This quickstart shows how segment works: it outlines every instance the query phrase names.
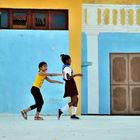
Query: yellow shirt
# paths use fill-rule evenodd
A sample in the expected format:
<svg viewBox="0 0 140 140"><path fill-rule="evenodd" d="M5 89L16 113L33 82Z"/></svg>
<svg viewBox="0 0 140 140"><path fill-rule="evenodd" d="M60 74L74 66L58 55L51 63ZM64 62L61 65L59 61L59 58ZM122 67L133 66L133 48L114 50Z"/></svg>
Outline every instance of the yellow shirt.
<svg viewBox="0 0 140 140"><path fill-rule="evenodd" d="M40 89L44 81L45 77L46 76L42 76L38 74L37 74L34 82L33 85L34 86Z"/></svg>

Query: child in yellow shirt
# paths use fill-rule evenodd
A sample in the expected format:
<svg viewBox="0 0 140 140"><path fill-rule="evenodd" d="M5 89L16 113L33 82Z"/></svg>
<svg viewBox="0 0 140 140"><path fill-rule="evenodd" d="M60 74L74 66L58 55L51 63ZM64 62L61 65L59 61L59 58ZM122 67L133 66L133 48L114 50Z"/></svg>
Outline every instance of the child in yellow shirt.
<svg viewBox="0 0 140 140"><path fill-rule="evenodd" d="M34 118L36 120L44 120L42 119L44 118L40 117L40 113L43 105L44 103L41 92L40 93L40 89L44 81L45 80L46 80L51 83L54 83L63 84L63 82L52 80L49 78L47 77L50 76L62 76L62 74L58 74L54 73L50 74L51 73L46 73L47 69L47 63L45 62L40 62L38 66L39 70L38 74L36 76L35 80L31 89L31 92L35 100L35 104L26 109L21 111L21 113L23 117L23 118L27 120L27 112L28 112L36 108L37 108L37 111Z"/></svg>

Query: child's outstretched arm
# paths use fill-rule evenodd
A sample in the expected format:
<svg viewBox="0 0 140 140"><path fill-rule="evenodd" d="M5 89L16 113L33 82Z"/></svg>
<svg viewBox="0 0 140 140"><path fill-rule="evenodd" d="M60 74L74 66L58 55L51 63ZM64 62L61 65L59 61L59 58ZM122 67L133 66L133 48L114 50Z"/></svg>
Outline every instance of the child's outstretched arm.
<svg viewBox="0 0 140 140"><path fill-rule="evenodd" d="M62 76L62 74L54 73L47 73L46 76Z"/></svg>
<svg viewBox="0 0 140 140"><path fill-rule="evenodd" d="M47 76L45 77L50 76L62 76L62 72L61 74L59 73L49 73L43 72L39 72L39 75L43 76Z"/></svg>
<svg viewBox="0 0 140 140"><path fill-rule="evenodd" d="M75 74L71 76L67 73L66 75L68 80L70 80L70 79L78 76L82 77L84 75L80 74Z"/></svg>
<svg viewBox="0 0 140 140"><path fill-rule="evenodd" d="M53 83L63 84L64 83L59 81L53 80L52 80L46 76L46 78L45 78L48 82Z"/></svg>

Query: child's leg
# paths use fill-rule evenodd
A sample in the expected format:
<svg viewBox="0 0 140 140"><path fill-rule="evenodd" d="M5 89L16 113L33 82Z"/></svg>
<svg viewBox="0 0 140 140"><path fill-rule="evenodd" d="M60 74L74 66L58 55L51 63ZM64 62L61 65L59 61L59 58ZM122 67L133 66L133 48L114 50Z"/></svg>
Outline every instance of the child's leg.
<svg viewBox="0 0 140 140"><path fill-rule="evenodd" d="M32 109L30 107L26 109L21 111L21 113L23 117L23 118L27 120L27 112L28 112Z"/></svg>
<svg viewBox="0 0 140 140"><path fill-rule="evenodd" d="M72 98L72 115L76 115L77 108L78 100L77 94L76 96L72 96L71 100Z"/></svg>
<svg viewBox="0 0 140 140"><path fill-rule="evenodd" d="M41 119L42 120L44 118L40 117L40 113L43 105L44 103L42 96L40 92L38 92L38 98L36 100L37 111L35 117L36 120L40 120Z"/></svg>
<svg viewBox="0 0 140 140"><path fill-rule="evenodd" d="M58 115L57 116L58 120L59 120L63 112L70 110L69 109L72 105L71 101L70 103L66 104L65 106L60 109L58 109Z"/></svg>
<svg viewBox="0 0 140 140"><path fill-rule="evenodd" d="M33 88L32 87L31 92L34 98L35 102L35 104L26 109L21 111L21 113L25 120L26 118L27 120L27 112L28 112L36 108L37 108L37 111L35 117L40 118L39 115L42 108L44 102L41 94L39 89L37 88Z"/></svg>
<svg viewBox="0 0 140 140"><path fill-rule="evenodd" d="M69 109L69 105L67 103L65 106L61 108L61 111L64 112L68 110Z"/></svg>
<svg viewBox="0 0 140 140"><path fill-rule="evenodd" d="M60 109L63 113L64 112L68 110L73 104L72 101L70 102Z"/></svg>
<svg viewBox="0 0 140 140"><path fill-rule="evenodd" d="M68 110L71 106L73 106L77 107L78 99L78 97L76 96L72 96L71 98L71 102L70 102L63 107L61 109L62 112L64 112Z"/></svg>
<svg viewBox="0 0 140 140"><path fill-rule="evenodd" d="M43 117L40 117L40 112L36 112L36 114L34 118L36 120L43 120Z"/></svg>
<svg viewBox="0 0 140 140"><path fill-rule="evenodd" d="M22 110L21 113L23 117L23 118L27 120L27 112L28 112L36 108L37 108L37 107L36 103L35 104L26 109ZM32 93L33 96L35 100L35 102L37 102L37 94L36 93Z"/></svg>
<svg viewBox="0 0 140 140"><path fill-rule="evenodd" d="M22 111L26 113L36 108L37 108L38 97L37 94L39 93L33 92L32 91L33 98L34 96L35 103L36 104L32 105L28 108Z"/></svg>
<svg viewBox="0 0 140 140"><path fill-rule="evenodd" d="M40 90L37 88L33 87L31 90L31 92L35 100L35 104L31 106L30 107L32 111L33 109L37 108L37 111L35 117L38 118L39 118L39 115L41 110L44 103Z"/></svg>
<svg viewBox="0 0 140 140"><path fill-rule="evenodd" d="M28 108L24 110L26 113L32 110L30 106L29 108Z"/></svg>
<svg viewBox="0 0 140 140"><path fill-rule="evenodd" d="M70 102L60 109L58 109L58 116L57 116L59 120L63 112L67 111L72 105L73 107L73 112L72 110L73 113L71 114L75 115L76 113L77 108L78 98L77 96L72 96L71 98L71 102Z"/></svg>
<svg viewBox="0 0 140 140"><path fill-rule="evenodd" d="M72 104L73 102L72 109L72 114L71 118L74 119L78 119L80 118L76 116L77 107L78 101L78 97L76 96L78 95L72 97Z"/></svg>

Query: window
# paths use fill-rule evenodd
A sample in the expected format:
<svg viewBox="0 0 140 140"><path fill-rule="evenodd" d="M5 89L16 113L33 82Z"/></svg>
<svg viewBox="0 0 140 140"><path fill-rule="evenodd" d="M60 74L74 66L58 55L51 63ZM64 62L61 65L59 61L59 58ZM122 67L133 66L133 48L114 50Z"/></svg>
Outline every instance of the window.
<svg viewBox="0 0 140 140"><path fill-rule="evenodd" d="M67 12L63 13L65 12L56 11L52 11L51 14L51 29L59 29L63 30L68 29L68 21L67 23L68 20L68 16L67 18L68 13Z"/></svg>
<svg viewBox="0 0 140 140"><path fill-rule="evenodd" d="M13 12L12 17L12 25L13 29L21 29L19 28L23 29L21 28L26 29L27 27L27 13L25 12Z"/></svg>
<svg viewBox="0 0 140 140"><path fill-rule="evenodd" d="M35 16L34 26L39 27L45 27L46 25L46 19L45 14L40 13L36 13Z"/></svg>
<svg viewBox="0 0 140 140"><path fill-rule="evenodd" d="M0 11L0 28L4 28L2 29L8 28L8 12L6 12L2 11L1 13Z"/></svg>
<svg viewBox="0 0 140 140"><path fill-rule="evenodd" d="M33 15L32 18L33 16L32 23L33 25L31 26L35 29L48 29L49 25L48 27L48 14L45 12L35 12L31 15Z"/></svg>
<svg viewBox="0 0 140 140"><path fill-rule="evenodd" d="M33 29L50 30L68 30L68 10L29 10L25 9L27 10L9 9L4 9L0 10L0 28L3 29Z"/></svg>

